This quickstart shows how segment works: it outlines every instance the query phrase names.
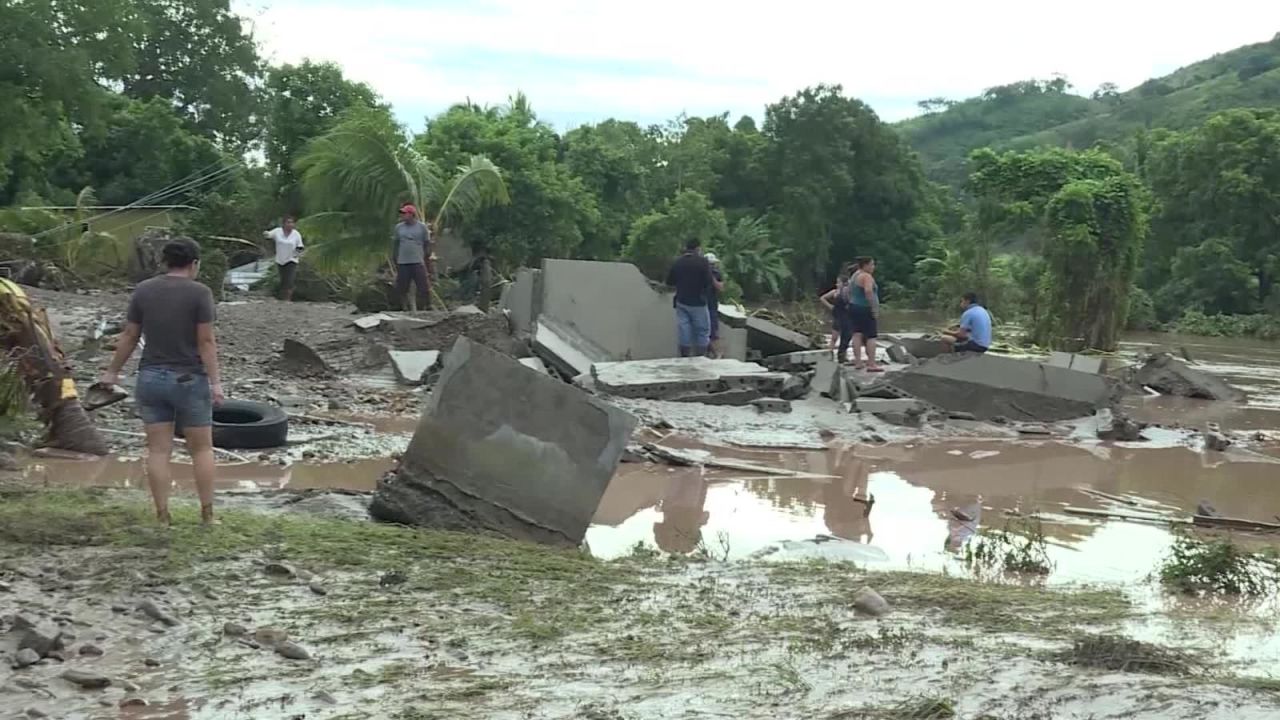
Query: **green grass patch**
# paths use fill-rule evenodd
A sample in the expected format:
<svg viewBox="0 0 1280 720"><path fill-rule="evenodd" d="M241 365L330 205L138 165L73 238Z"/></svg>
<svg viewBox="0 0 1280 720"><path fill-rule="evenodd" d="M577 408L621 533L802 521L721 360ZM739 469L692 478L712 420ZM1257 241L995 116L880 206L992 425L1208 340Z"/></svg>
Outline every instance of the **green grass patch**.
<svg viewBox="0 0 1280 720"><path fill-rule="evenodd" d="M1280 559L1272 552L1251 552L1227 539L1205 540L1189 533L1183 533L1176 538L1168 555L1159 567L1158 573L1161 583L1171 590L1189 594L1218 594L1256 597L1273 593L1280 584Z"/></svg>

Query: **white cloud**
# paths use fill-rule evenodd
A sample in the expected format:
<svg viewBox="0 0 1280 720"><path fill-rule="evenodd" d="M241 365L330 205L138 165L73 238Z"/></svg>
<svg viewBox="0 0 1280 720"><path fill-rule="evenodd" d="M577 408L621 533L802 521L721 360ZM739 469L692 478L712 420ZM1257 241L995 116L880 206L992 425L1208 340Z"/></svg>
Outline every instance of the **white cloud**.
<svg viewBox="0 0 1280 720"><path fill-rule="evenodd" d="M482 103L500 103L517 90L523 90L543 117L623 117L651 121L686 111L762 114L763 106L810 84L836 81L891 120L910 113L916 100L934 96L964 98L993 85L1062 71L1085 92L1108 80L1125 87L1239 45L1267 40L1280 28L1280 3L1222 0L1192 12L1168 3L1082 0L1068 5L1005 0L838 3L833 0L759 1L653 0L643 3L579 0L455 0L434 8L429 1L242 0L235 5L251 21L266 56L274 62L294 62L306 57L339 62L350 77L370 83L410 122L465 98Z"/></svg>

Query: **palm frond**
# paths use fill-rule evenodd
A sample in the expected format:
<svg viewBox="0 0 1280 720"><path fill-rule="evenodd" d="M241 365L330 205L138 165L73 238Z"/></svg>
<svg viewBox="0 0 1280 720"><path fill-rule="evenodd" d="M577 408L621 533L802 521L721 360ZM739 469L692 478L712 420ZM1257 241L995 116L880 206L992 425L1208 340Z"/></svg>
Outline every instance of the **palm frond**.
<svg viewBox="0 0 1280 720"><path fill-rule="evenodd" d="M441 229L457 224L466 218L487 207L508 204L510 200L505 183L497 166L486 158L479 156L473 156L469 164L459 167L456 176L451 180L449 192L443 199L437 212L436 225Z"/></svg>

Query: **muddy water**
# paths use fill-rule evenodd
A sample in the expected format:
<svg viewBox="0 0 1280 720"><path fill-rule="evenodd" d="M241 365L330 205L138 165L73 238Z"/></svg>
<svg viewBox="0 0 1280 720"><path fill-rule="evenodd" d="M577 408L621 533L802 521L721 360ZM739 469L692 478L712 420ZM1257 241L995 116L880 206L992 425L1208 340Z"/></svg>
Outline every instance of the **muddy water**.
<svg viewBox="0 0 1280 720"><path fill-rule="evenodd" d="M1132 499L1143 510L1188 516L1201 499L1208 499L1225 515L1269 521L1280 509L1280 464L1261 456L1227 462L1184 448L1145 449L999 441L848 448L809 452L748 452L717 448L716 454L742 457L756 463L828 477L733 478L692 468L624 465L603 499L587 541L595 554L607 557L629 552L639 541L678 554L701 548L713 556L744 557L778 543L827 535L860 543L871 549L858 558L883 566L959 570L959 543L980 527L1003 527L1021 516L1039 514L1055 566L1049 581L1128 583L1148 577L1173 538L1164 526L1079 518L1063 513L1065 506L1134 510L1082 492L1082 487ZM868 515L861 499L869 495L876 499ZM953 508L979 519L967 522L953 514Z"/></svg>

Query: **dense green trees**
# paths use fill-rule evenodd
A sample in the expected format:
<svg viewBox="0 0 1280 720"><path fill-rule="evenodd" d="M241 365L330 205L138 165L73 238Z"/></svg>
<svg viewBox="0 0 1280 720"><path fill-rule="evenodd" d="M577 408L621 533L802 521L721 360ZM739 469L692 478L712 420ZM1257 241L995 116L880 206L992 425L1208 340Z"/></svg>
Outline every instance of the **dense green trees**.
<svg viewBox="0 0 1280 720"><path fill-rule="evenodd" d="M1219 316L1280 311L1280 110L1229 109L1266 104L1280 81L1280 40L1228 52L1125 92L1106 82L1089 98L1074 94L1065 76L993 86L977 99L923 101L924 116L892 126L836 85L806 87L765 107L760 119L682 115L654 127L614 118L558 133L520 93L502 106L454 105L417 128L404 128L370 87L350 80L333 64L309 62L269 68L228 0L104 0L92 3L27 0L0 4L0 206L153 203L196 205L184 228L198 235L254 238L283 211L301 214L317 260L358 270L384 255L397 204L409 199L503 272L553 256L632 260L656 280L685 241L695 237L719 254L733 291L749 299L808 297L829 285L839 265L857 255L876 255L887 302L953 309L958 294L977 289L999 319L1023 318L1042 343L1112 346L1125 319L1144 328L1192 315L1196 328ZM0 230L36 231L60 222L57 214L0 211ZM86 257L92 236L61 253L64 258Z"/></svg>

